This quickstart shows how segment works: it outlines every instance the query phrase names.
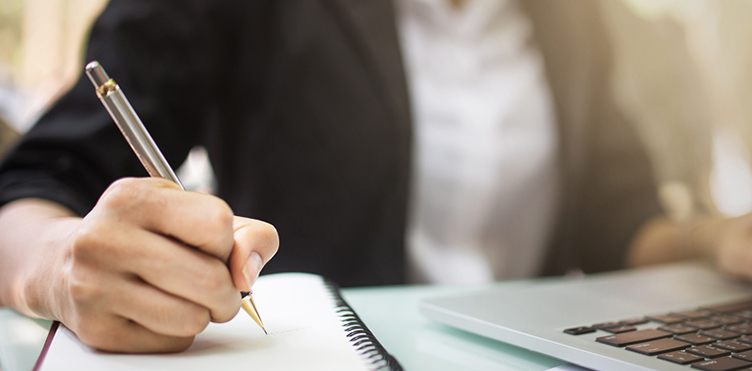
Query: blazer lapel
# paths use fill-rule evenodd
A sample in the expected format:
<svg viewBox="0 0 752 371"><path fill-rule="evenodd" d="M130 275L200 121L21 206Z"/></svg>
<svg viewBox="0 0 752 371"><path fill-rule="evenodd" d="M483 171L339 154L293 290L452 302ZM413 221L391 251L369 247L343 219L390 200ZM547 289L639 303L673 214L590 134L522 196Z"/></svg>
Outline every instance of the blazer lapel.
<svg viewBox="0 0 752 371"><path fill-rule="evenodd" d="M347 32L353 36L355 45L360 51L368 68L373 71L376 86L382 91L384 102L394 113L399 124L400 130L409 136L410 114L409 99L402 57L397 30L393 2L386 0L326 0L332 4L341 17Z"/></svg>
<svg viewBox="0 0 752 371"><path fill-rule="evenodd" d="M580 244L584 235L591 232L579 228L575 223L581 219L582 210L593 201L583 191L586 183L591 180L586 178L586 170L593 146L593 139L600 120L613 120L613 117L605 117L603 112L612 109L613 100L608 89L608 82L610 67L610 52L599 12L598 1L563 1L527 0L521 2L534 26L535 39L544 57L547 77L555 98L561 141L561 159L563 195L558 225L552 240L552 246L558 246L549 252L543 274L560 274L573 267L581 267L582 257L578 255L582 248Z"/></svg>
<svg viewBox="0 0 752 371"><path fill-rule="evenodd" d="M564 173L575 180L581 171L582 159L584 155L583 132L585 123L592 119L589 115L592 111L588 109L588 103L591 99L591 72L593 59L590 55L589 44L583 41L588 40L587 31L579 17L585 17L577 3L571 2L536 1L524 1L523 6L534 26L536 40L544 58L548 80L555 98L558 124L562 141L560 150L564 168Z"/></svg>

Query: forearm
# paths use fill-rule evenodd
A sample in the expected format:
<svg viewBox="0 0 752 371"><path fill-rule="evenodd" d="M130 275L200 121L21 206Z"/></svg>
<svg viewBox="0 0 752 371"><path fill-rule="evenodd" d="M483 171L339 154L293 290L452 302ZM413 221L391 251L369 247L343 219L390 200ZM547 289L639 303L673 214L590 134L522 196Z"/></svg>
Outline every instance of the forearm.
<svg viewBox="0 0 752 371"><path fill-rule="evenodd" d="M688 259L714 258L716 249L725 224L723 219L713 218L708 218L689 224L682 224L660 216L649 221L639 230L628 251L627 260L627 266L633 267L638 266L671 262Z"/></svg>
<svg viewBox="0 0 752 371"><path fill-rule="evenodd" d="M52 301L51 292L61 277L56 273L61 266L64 255L61 251L64 241L80 220L64 207L55 203L38 199L24 199L9 203L0 209L0 306L10 307L26 315L47 318L58 318L56 305Z"/></svg>

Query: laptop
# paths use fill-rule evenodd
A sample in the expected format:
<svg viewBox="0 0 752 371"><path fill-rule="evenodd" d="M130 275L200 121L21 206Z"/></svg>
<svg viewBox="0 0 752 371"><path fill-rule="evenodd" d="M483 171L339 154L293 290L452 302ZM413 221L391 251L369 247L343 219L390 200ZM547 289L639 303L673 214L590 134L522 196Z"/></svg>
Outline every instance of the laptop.
<svg viewBox="0 0 752 371"><path fill-rule="evenodd" d="M591 275L580 278L546 278L499 285L485 291L422 300L420 310L424 316L444 324L551 356L587 368L606 371L687 370L752 370L752 287L748 282L724 275L701 263L682 263L623 271Z"/></svg>

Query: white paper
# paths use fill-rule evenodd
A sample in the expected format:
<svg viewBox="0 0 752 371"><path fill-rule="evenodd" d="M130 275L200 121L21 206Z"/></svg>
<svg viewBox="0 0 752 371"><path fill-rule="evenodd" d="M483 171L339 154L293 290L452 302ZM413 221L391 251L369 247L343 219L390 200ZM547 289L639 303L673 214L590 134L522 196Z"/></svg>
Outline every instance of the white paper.
<svg viewBox="0 0 752 371"><path fill-rule="evenodd" d="M319 276L297 273L288 273L260 277L254 286L253 294L255 303L269 335L265 335L255 322L242 310L233 320L224 324L211 323L205 331L198 335L190 348L181 353L152 355L134 355L112 354L96 351L80 342L72 332L63 326L59 328L44 360L41 371L64 370L209 370L213 371L236 370L367 370L371 364L360 355L347 337L341 319L335 311L335 300Z"/></svg>

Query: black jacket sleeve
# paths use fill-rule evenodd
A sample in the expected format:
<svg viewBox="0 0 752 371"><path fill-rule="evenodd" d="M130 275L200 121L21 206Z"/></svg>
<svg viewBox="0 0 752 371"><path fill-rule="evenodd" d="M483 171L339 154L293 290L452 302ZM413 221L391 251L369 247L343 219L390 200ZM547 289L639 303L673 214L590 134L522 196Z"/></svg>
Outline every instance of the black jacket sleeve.
<svg viewBox="0 0 752 371"><path fill-rule="evenodd" d="M218 83L218 65L222 58L222 30L212 24L221 10L211 2L176 0L112 0L93 26L86 54L86 61L99 60L108 72L119 84L170 163L176 167L182 162L190 149L201 142L201 129L212 106ZM95 94L93 86L83 73L74 86L46 112L15 149L8 155L0 168L0 205L16 199L32 197L53 200L82 215L88 212L109 184L121 177L147 175Z"/></svg>

